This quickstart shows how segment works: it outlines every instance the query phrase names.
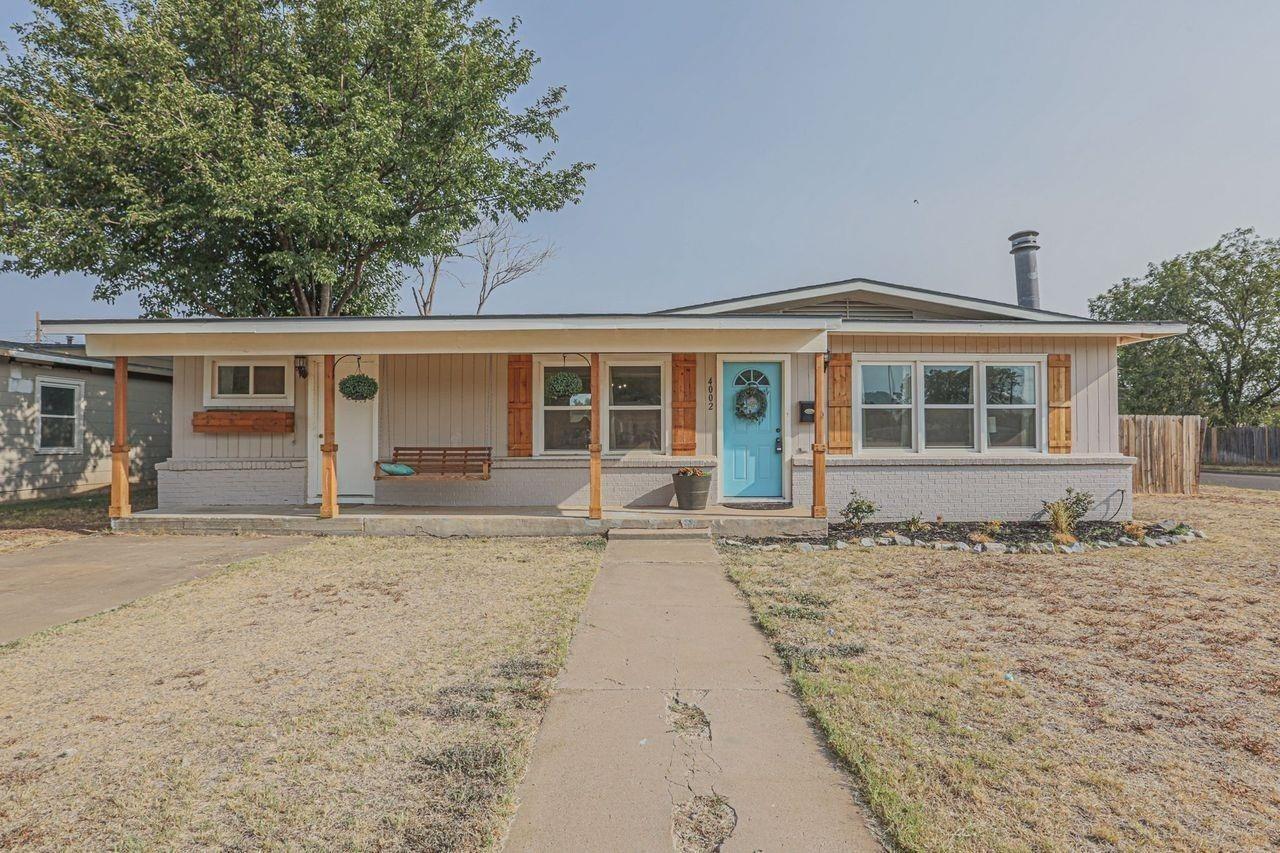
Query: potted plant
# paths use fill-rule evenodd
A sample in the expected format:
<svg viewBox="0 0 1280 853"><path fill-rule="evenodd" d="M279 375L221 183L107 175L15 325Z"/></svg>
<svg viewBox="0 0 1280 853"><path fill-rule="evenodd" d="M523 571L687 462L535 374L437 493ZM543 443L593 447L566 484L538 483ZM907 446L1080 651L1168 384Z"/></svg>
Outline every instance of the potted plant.
<svg viewBox="0 0 1280 853"><path fill-rule="evenodd" d="M693 467L682 467L672 474L674 487L678 508L685 510L700 510L706 508L712 479L709 473L701 468Z"/></svg>
<svg viewBox="0 0 1280 853"><path fill-rule="evenodd" d="M378 390L378 384L376 380L364 373L353 373L342 379L338 384L338 390L345 398L354 401L366 401L371 400L375 397Z"/></svg>

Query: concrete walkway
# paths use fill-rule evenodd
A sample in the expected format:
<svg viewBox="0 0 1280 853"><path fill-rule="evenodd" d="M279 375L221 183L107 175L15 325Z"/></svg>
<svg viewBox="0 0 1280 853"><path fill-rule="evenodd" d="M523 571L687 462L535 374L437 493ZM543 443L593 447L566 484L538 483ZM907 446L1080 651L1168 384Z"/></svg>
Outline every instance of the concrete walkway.
<svg viewBox="0 0 1280 853"><path fill-rule="evenodd" d="M724 574L708 536L655 531L612 532L602 570L588 602L518 795L521 802L506 845L506 851L664 851L673 847L673 811L696 795L716 794L726 799L737 817L724 851L852 851L880 849L843 771L834 765L807 720L765 638L752 623L748 608Z"/></svg>
<svg viewBox="0 0 1280 853"><path fill-rule="evenodd" d="M298 540L225 536L128 536L94 535L0 555L0 643L9 642L32 633L106 610L186 581L212 573L236 561L297 546Z"/></svg>

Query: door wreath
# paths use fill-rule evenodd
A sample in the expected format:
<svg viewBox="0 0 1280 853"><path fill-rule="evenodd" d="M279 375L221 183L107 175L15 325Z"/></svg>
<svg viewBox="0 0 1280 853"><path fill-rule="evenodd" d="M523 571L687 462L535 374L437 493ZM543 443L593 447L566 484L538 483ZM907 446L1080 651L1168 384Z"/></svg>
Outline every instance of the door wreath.
<svg viewBox="0 0 1280 853"><path fill-rule="evenodd" d="M737 417L748 422L757 423L764 419L767 409L767 395L761 388L755 385L749 385L738 391L735 397L734 411Z"/></svg>

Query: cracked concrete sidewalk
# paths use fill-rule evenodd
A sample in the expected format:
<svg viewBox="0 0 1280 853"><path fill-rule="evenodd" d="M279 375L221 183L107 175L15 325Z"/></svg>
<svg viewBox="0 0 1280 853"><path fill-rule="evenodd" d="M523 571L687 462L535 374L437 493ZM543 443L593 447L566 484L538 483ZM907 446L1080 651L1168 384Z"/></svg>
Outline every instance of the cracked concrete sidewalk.
<svg viewBox="0 0 1280 853"><path fill-rule="evenodd" d="M722 568L710 539L655 530L612 533L601 573L590 596L537 741L528 773L517 791L520 802L506 844L506 851L589 850L630 851L672 850L674 809L695 796L720 795L736 814L736 825L721 849L728 851L853 851L881 849L844 771L833 763L791 692L787 677ZM689 724L674 699L701 709L710 728Z"/></svg>

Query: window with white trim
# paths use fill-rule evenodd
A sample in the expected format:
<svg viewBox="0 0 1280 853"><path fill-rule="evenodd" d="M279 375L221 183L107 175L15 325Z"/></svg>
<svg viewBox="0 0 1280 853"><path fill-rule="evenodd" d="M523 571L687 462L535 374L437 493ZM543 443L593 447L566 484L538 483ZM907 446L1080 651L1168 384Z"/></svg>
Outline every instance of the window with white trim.
<svg viewBox="0 0 1280 853"><path fill-rule="evenodd" d="M542 388L542 423L540 452L579 452L588 450L591 430L591 402L590 367L585 365L543 365L540 371Z"/></svg>
<svg viewBox="0 0 1280 853"><path fill-rule="evenodd" d="M984 378L986 446L990 448L1034 449L1038 447L1038 411L1036 366L1029 364L986 364Z"/></svg>
<svg viewBox="0 0 1280 853"><path fill-rule="evenodd" d="M974 378L974 365L925 364L923 368L924 444L925 449L975 449L975 407Z"/></svg>
<svg viewBox="0 0 1280 853"><path fill-rule="evenodd" d="M856 447L870 453L949 451L1013 452L1044 451L1044 402L1041 398L1043 359L941 356L879 361L874 356L857 360L857 390Z"/></svg>
<svg viewBox="0 0 1280 853"><path fill-rule="evenodd" d="M81 452L83 437L83 425L81 416L83 396L83 386L81 382L37 377L36 389L38 410L38 451L43 452Z"/></svg>
<svg viewBox="0 0 1280 853"><path fill-rule="evenodd" d="M608 366L609 384L608 413L608 451L634 451L638 450L661 451L663 447L663 372L661 363L643 364L612 364Z"/></svg>
<svg viewBox="0 0 1280 853"><path fill-rule="evenodd" d="M292 360L284 359L254 360L241 359L206 359L207 381L205 405L223 404L240 406L291 405L293 401Z"/></svg>
<svg viewBox="0 0 1280 853"><path fill-rule="evenodd" d="M666 448L667 367L665 361L620 358L601 361L601 439L603 452L663 452ZM589 449L591 426L590 366L582 363L563 363L557 358L537 363L535 397L540 403L537 419L535 452L540 454L583 453Z"/></svg>
<svg viewBox="0 0 1280 853"><path fill-rule="evenodd" d="M909 450L913 448L915 431L912 394L914 363L896 364L861 364L860 369L860 390L862 447L869 449L900 449Z"/></svg>

